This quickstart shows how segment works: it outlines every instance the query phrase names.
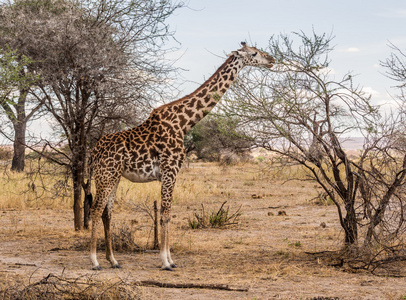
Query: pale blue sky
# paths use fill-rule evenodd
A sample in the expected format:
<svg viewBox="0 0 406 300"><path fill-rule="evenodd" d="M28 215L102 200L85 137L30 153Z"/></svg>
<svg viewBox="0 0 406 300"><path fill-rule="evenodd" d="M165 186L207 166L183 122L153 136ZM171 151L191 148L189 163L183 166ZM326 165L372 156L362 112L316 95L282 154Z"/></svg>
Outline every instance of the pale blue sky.
<svg viewBox="0 0 406 300"><path fill-rule="evenodd" d="M339 1L303 0L286 0L282 1L264 0L237 1L189 0L188 7L177 11L169 20L170 28L176 31L175 36L181 44L180 52L175 54L179 57L183 53L175 65L188 70L181 73L183 78L196 83L183 85L183 95L191 92L220 66L223 60L215 55L222 56L240 47L240 42L245 40L253 43L262 48L266 48L271 35L275 34L302 31L306 33L312 33L312 27L317 34L332 33L335 37L333 42L335 49L331 55L332 62L331 66L338 75L351 71L359 76L355 78L355 82L372 91L377 103L381 103L389 99L387 92L394 83L380 74L384 71L379 65L379 61L387 58L390 52L388 45L389 40L402 49L406 49L406 1L399 0L380 1L374 0L370 1L344 0Z"/></svg>
<svg viewBox="0 0 406 300"><path fill-rule="evenodd" d="M170 28L176 31L175 37L181 42L180 51L172 54L169 58L179 58L175 65L187 70L181 72L183 79L190 81L182 86L181 95L190 93L208 78L222 63L226 54L240 47L240 42L245 41L256 44L260 48L267 48L270 35L302 31L309 33L314 29L317 34L333 33L335 49L331 56L332 62L331 67L338 76L350 71L358 75L354 81L372 92L375 104L391 101L387 91L395 93L389 89L395 84L380 73L384 71L379 65L379 61L388 57L390 52L387 42L391 42L406 51L406 1L401 0L369 1L287 0L280 1L270 0L235 0L231 1L211 0L187 0L189 8L184 8L177 11L169 19ZM41 131L46 137L49 127L45 122L37 122L29 128L37 134ZM180 46L173 42L171 45ZM0 140L0 144L5 142Z"/></svg>

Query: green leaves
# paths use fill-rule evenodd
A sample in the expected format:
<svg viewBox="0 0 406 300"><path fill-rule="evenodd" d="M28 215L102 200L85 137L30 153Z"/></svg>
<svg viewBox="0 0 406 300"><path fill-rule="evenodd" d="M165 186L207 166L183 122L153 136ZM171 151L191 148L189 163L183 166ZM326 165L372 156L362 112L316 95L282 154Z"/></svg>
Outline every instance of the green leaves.
<svg viewBox="0 0 406 300"><path fill-rule="evenodd" d="M19 55L16 50L7 49L0 49L0 104L10 118L14 118L10 105L13 106L17 105L18 99L22 93L26 93L26 91L40 76L30 73L28 68L32 61L24 55Z"/></svg>

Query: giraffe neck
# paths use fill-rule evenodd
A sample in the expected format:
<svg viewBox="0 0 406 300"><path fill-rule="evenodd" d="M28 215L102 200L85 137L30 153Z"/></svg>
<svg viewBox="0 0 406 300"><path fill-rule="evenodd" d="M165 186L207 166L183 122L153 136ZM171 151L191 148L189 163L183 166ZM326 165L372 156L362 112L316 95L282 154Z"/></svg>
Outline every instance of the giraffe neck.
<svg viewBox="0 0 406 300"><path fill-rule="evenodd" d="M180 99L162 106L156 109L165 120L170 118L172 123L181 129L184 135L205 116L211 111L231 85L235 80L239 72L244 66L243 61L232 55L222 65L207 81L191 94ZM174 118L173 114L176 114L178 118Z"/></svg>

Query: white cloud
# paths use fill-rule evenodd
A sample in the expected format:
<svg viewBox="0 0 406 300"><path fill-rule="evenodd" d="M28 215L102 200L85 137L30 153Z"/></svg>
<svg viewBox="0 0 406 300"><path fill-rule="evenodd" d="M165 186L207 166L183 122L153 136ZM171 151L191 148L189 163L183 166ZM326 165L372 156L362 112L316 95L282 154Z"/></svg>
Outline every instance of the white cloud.
<svg viewBox="0 0 406 300"><path fill-rule="evenodd" d="M363 91L368 95L369 95L373 97L380 97L381 95L381 93L379 91L375 90L371 87L363 87Z"/></svg>
<svg viewBox="0 0 406 300"><path fill-rule="evenodd" d="M360 48L356 47L349 47L347 48L342 48L338 49L339 52L350 53L356 53L361 51Z"/></svg>
<svg viewBox="0 0 406 300"><path fill-rule="evenodd" d="M360 49L355 47L350 47L346 49L345 52L360 52Z"/></svg>
<svg viewBox="0 0 406 300"><path fill-rule="evenodd" d="M320 73L326 75L332 75L337 74L336 70L334 68L326 67L328 68L324 68L320 70Z"/></svg>

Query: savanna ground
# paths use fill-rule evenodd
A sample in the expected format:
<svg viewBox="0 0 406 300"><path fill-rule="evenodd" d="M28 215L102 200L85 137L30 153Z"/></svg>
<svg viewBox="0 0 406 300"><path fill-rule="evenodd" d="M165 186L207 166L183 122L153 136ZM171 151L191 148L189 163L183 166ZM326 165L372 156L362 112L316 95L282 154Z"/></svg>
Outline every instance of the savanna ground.
<svg viewBox="0 0 406 300"><path fill-rule="evenodd" d="M97 282L102 284L88 289L86 293L98 293L100 298L123 297L123 290L115 294L109 294L108 290L123 283L139 299L377 299L406 299L405 279L386 275L384 269L378 277L367 271L350 269L329 255L342 246L343 234L337 219L335 206L313 200L319 193L319 188L312 182L296 180L285 181L294 175L280 170L264 171L262 164L240 164L233 166L222 166L212 163L191 163L181 170L175 191L170 232L173 258L178 267L174 272L161 271L159 253L116 251L115 256L123 269L110 269L103 250L98 250L98 258L103 271L92 271L88 255L90 231L77 232L73 231L73 213L70 207L70 197L29 201L29 194L19 192L27 188L21 175L3 173L3 188L0 205L0 295L11 295L10 290L33 286L51 274L67 282ZM153 242L152 221L146 212L138 207L148 199L148 206L155 199L159 199L159 183L133 184L123 179L120 184L113 215L114 231L133 233L137 246L150 249ZM188 222L196 213L200 214L203 203L206 213L217 211L225 200L230 213L234 212L241 206L241 214L237 224L219 228L191 229ZM234 288L249 289L245 292L204 289L188 289L136 286L135 281L152 280L177 284L182 283L205 284L226 284Z"/></svg>

